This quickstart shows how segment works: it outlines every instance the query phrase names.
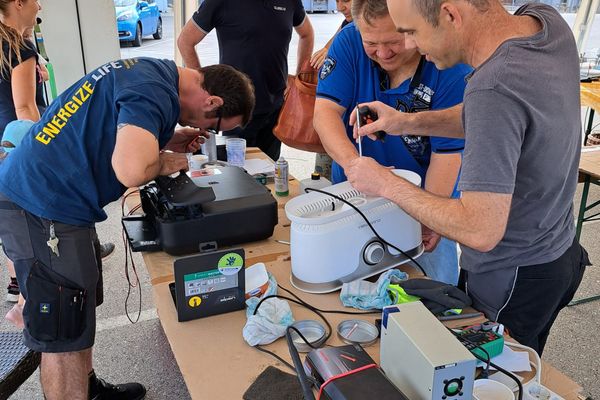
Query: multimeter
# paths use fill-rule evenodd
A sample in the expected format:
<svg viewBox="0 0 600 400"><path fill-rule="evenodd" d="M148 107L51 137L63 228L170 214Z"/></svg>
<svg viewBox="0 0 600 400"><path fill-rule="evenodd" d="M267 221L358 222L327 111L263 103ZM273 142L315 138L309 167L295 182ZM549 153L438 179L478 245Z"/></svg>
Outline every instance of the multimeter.
<svg viewBox="0 0 600 400"><path fill-rule="evenodd" d="M459 331L455 331L455 334L459 340L468 350L486 360L488 357L480 348L485 349L489 355L490 359L502 353L504 344L504 337L490 329L485 329L488 327L484 324L482 325L477 325L465 328Z"/></svg>

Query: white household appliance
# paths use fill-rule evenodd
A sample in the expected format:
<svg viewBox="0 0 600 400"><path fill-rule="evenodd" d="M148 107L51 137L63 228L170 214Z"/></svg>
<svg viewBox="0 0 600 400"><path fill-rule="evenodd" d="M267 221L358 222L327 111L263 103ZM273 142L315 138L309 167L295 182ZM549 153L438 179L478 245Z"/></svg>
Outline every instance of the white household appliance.
<svg viewBox="0 0 600 400"><path fill-rule="evenodd" d="M337 290L345 283L371 276L409 261L407 256L387 245L375 235L361 215L348 205L326 194L315 192L309 192L288 201L284 209L291 223L290 233L292 274L291 282L297 288L303 291L313 293L325 293ZM397 247L414 259L422 254L423 250L420 224L392 202L382 197L369 197L355 190L348 181L320 189L344 199L354 205L364 214L381 238ZM420 185L420 176L412 171L394 169L394 173L408 180L416 185Z"/></svg>

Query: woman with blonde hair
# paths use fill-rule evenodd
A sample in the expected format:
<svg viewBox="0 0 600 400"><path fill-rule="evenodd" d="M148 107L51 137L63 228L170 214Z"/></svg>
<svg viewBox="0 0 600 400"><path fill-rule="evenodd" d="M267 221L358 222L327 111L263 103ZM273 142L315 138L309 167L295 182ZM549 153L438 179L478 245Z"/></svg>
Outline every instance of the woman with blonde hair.
<svg viewBox="0 0 600 400"><path fill-rule="evenodd" d="M7 124L15 120L25 120L38 121L46 106L42 90L43 81L38 68L38 55L34 44L29 39L30 33L36 23L37 15L41 8L38 0L0 0L0 42L2 49L0 56L0 138ZM10 280L7 290L7 301L16 302L19 298L20 292L12 262L8 261ZM18 326L22 325L21 311L13 308L6 317ZM19 301L22 305L22 296Z"/></svg>

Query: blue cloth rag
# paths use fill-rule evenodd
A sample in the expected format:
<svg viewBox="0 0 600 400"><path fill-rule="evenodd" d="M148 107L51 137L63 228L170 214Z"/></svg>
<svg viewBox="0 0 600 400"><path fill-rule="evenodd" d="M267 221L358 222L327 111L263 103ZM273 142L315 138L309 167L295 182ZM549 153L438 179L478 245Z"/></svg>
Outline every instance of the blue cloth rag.
<svg viewBox="0 0 600 400"><path fill-rule="evenodd" d="M390 269L382 274L375 283L364 280L359 280L343 284L340 295L340 299L345 306L363 310L380 309L390 305L394 304L388 293L388 285L391 283L397 283L408 279L408 275L405 273L396 269Z"/></svg>

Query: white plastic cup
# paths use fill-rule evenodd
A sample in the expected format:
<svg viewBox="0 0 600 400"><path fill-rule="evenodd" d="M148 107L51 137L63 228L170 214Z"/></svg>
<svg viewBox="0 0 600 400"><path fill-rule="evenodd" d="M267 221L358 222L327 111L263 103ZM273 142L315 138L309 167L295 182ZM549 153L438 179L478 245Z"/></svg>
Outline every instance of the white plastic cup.
<svg viewBox="0 0 600 400"><path fill-rule="evenodd" d="M473 393L474 399L481 400L513 400L516 398L510 388L503 384L497 381L489 379L479 379L474 381L474 386Z"/></svg>
<svg viewBox="0 0 600 400"><path fill-rule="evenodd" d="M195 155L191 155L191 156L188 161L189 161L189 168L190 172L192 172L197 171L202 169L204 164L209 161L209 157L207 155L201 154L197 154Z"/></svg>
<svg viewBox="0 0 600 400"><path fill-rule="evenodd" d="M230 165L234 166L243 167L245 162L246 140L242 138L230 138L226 140L227 161Z"/></svg>

